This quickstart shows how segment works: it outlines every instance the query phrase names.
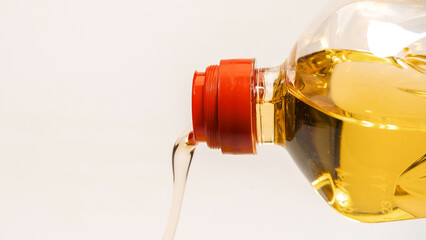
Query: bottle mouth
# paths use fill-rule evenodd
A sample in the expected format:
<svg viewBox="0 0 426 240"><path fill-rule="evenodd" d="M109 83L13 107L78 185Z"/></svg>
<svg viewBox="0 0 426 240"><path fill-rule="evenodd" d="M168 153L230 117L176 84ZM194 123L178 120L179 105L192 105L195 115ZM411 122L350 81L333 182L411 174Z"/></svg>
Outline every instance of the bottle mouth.
<svg viewBox="0 0 426 240"><path fill-rule="evenodd" d="M254 100L253 85L255 77L254 63L254 59L234 59L230 60L221 60L219 65L213 65L206 68L205 72L195 72L193 80L192 93L192 114L194 138L196 142L206 142L210 148L220 148L223 153L240 154L246 154L255 153L256 149L255 133L256 129L255 106Z"/></svg>

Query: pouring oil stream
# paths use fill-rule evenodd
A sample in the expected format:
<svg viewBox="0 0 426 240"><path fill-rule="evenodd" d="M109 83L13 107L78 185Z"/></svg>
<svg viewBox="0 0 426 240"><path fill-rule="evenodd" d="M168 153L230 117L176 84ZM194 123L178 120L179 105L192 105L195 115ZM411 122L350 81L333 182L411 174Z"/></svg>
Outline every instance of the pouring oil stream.
<svg viewBox="0 0 426 240"><path fill-rule="evenodd" d="M181 135L177 140L174 145L172 157L173 177L173 193L171 210L165 232L163 236L163 240L173 240L175 235L176 230L182 205L184 192L189 170L195 149L196 144L193 137L192 127L188 127Z"/></svg>

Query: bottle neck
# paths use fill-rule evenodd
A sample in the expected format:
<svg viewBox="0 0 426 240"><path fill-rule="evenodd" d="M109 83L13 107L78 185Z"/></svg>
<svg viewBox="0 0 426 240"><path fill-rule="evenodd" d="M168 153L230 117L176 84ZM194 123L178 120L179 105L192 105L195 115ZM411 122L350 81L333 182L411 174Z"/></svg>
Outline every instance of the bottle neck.
<svg viewBox="0 0 426 240"><path fill-rule="evenodd" d="M255 112L254 111L256 122L256 144L273 144L285 147L285 102L284 97L286 93L284 74L282 66L277 67L267 68L261 68L255 69L256 75L254 79Z"/></svg>
<svg viewBox="0 0 426 240"><path fill-rule="evenodd" d="M214 65L207 68L205 72L196 72L193 79L192 100L193 131L196 142L206 142L210 148L220 148L223 153L240 154L256 153L256 144L270 144L285 145L284 124L285 126L284 115L285 105L283 100L286 91L284 81L282 67L254 69L254 59L234 59L232 60L222 60L219 65Z"/></svg>

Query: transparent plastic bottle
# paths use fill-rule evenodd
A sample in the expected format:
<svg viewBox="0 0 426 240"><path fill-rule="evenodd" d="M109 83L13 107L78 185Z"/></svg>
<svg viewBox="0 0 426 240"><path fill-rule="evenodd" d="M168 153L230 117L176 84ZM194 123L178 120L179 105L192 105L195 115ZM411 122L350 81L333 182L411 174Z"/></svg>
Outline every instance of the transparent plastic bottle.
<svg viewBox="0 0 426 240"><path fill-rule="evenodd" d="M206 142L210 148L221 148L223 153L240 154L255 153L257 144L274 144L285 147L316 191L336 210L347 217L364 222L382 222L426 217L426 1L405 0L401 1L344 1L337 9L306 31L294 47L291 54L282 65L271 68L256 68L253 59L222 60L219 65L209 66L204 73L195 72L192 95L193 127L196 142Z"/></svg>

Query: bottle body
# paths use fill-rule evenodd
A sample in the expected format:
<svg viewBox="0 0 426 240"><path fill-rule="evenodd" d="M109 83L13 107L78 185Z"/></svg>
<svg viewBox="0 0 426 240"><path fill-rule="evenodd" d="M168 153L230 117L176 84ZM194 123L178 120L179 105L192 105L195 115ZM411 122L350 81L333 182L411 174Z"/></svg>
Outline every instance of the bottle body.
<svg viewBox="0 0 426 240"><path fill-rule="evenodd" d="M362 222L381 222L426 217L426 55L425 16L426 3L417 1L409 2L382 2L362 1L348 4L327 18L319 29L309 32L306 39L301 39L286 62L279 69L278 78L263 77L273 86L273 114L259 110L257 115L273 116L274 128L274 136L267 134L274 143L284 146L316 190L336 210L346 216ZM335 27L342 25L346 20L349 27L340 30ZM258 110L263 102L258 100Z"/></svg>
<svg viewBox="0 0 426 240"><path fill-rule="evenodd" d="M426 182L424 178L426 174L426 130L425 126L426 108L425 97L393 86L402 80L415 78L422 74L410 69L402 69L391 63L383 63L384 59L371 58L369 53L340 50L328 50L299 59L296 65L296 77L297 88L290 83L286 82L287 91L283 99L284 111L286 148L313 186L331 206L344 215L363 222L374 222L398 220L422 217L426 217ZM306 91L313 77L316 83L309 92L310 96L302 95L300 91ZM320 68L313 69L311 64L316 61L324 61ZM318 71L327 71L323 79L316 79L322 74ZM352 55L358 57L360 53L362 58L355 60ZM391 98L398 102L393 105Z"/></svg>

